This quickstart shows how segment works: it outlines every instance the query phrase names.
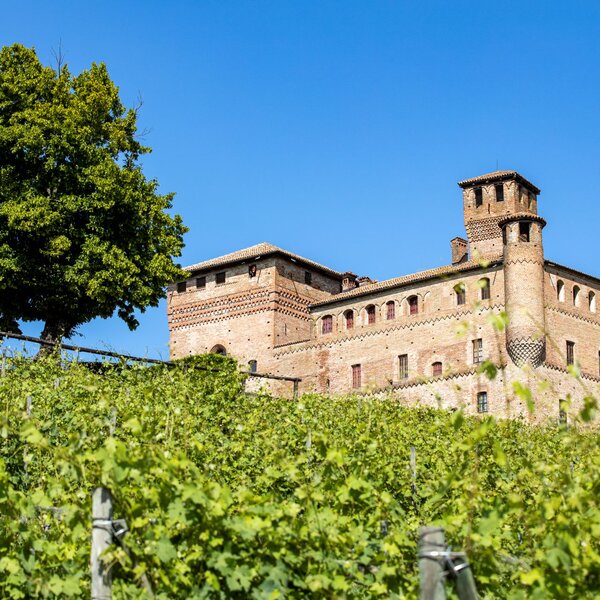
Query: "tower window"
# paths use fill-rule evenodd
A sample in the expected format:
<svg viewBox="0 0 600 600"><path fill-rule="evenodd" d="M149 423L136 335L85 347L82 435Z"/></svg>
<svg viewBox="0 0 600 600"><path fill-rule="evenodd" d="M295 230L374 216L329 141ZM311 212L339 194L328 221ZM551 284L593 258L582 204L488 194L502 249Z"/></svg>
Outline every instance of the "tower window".
<svg viewBox="0 0 600 600"><path fill-rule="evenodd" d="M456 295L456 301L457 305L464 305L466 302L466 292L464 283L458 283L454 288Z"/></svg>
<svg viewBox="0 0 600 600"><path fill-rule="evenodd" d="M325 334L331 333L333 329L333 317L330 315L328 315L323 317L322 322L322 333Z"/></svg>
<svg viewBox="0 0 600 600"><path fill-rule="evenodd" d="M573 365L574 363L574 349L575 343L572 341L567 341L566 344L566 359L567 365Z"/></svg>
<svg viewBox="0 0 600 600"><path fill-rule="evenodd" d="M369 305L366 309L367 317L367 321L369 325L374 324L376 320L376 310L374 305Z"/></svg>
<svg viewBox="0 0 600 600"><path fill-rule="evenodd" d="M304 278L305 284L310 285L312 284L312 273L308 271L305 271L305 276Z"/></svg>
<svg viewBox="0 0 600 600"><path fill-rule="evenodd" d="M400 379L404 379L408 378L408 354L404 354L399 356L399 377Z"/></svg>
<svg viewBox="0 0 600 600"><path fill-rule="evenodd" d="M519 241L522 242L529 242L530 240L530 223L523 222L519 222Z"/></svg>
<svg viewBox="0 0 600 600"><path fill-rule="evenodd" d="M177 282L177 291L178 293L182 293L186 291L187 285L187 281Z"/></svg>
<svg viewBox="0 0 600 600"><path fill-rule="evenodd" d="M483 342L481 338L473 340L473 364L479 364L483 362Z"/></svg>
<svg viewBox="0 0 600 600"><path fill-rule="evenodd" d="M564 302L565 298L565 288L564 283L562 280L558 280L557 283L557 298L559 302Z"/></svg>
<svg viewBox="0 0 600 600"><path fill-rule="evenodd" d="M479 282L480 287L481 291L481 300L489 300L490 298L490 282L489 278L482 278Z"/></svg>
<svg viewBox="0 0 600 600"><path fill-rule="evenodd" d="M352 387L356 389L361 387L361 366L360 364L356 364L351 366L352 372Z"/></svg>
<svg viewBox="0 0 600 600"><path fill-rule="evenodd" d="M253 278L256 277L257 271L257 266L254 264L253 264L249 266L248 274L249 272L249 278Z"/></svg>
<svg viewBox="0 0 600 600"><path fill-rule="evenodd" d="M478 207L482 206L483 202L483 192L482 188L476 188L475 191L475 206Z"/></svg>
<svg viewBox="0 0 600 600"><path fill-rule="evenodd" d="M393 301L388 301L386 305L386 316L387 320L394 320L395 318L395 302Z"/></svg>
<svg viewBox="0 0 600 600"><path fill-rule="evenodd" d="M589 304L589 308L590 312L595 313L596 311L596 296L594 292L590 290L588 298Z"/></svg>
<svg viewBox="0 0 600 600"><path fill-rule="evenodd" d="M255 360L251 360L248 362L249 372L252 373L256 373L257 371L257 361Z"/></svg>
<svg viewBox="0 0 600 600"><path fill-rule="evenodd" d="M226 280L226 272L220 272L216 274L216 284L224 284Z"/></svg>
<svg viewBox="0 0 600 600"><path fill-rule="evenodd" d="M504 188L503 184L496 184L495 187L496 201L499 202L503 202L504 200Z"/></svg>
<svg viewBox="0 0 600 600"><path fill-rule="evenodd" d="M219 344L213 347L210 351L210 353L215 354L221 355L222 356L226 356L227 354L225 347Z"/></svg>
<svg viewBox="0 0 600 600"><path fill-rule="evenodd" d="M351 310L349 310L344 313L346 329L349 330L353 329L354 325L354 312Z"/></svg>
<svg viewBox="0 0 600 600"><path fill-rule="evenodd" d="M574 306L579 307L580 289L578 286L574 286L573 291L573 302Z"/></svg>
<svg viewBox="0 0 600 600"><path fill-rule="evenodd" d="M409 312L410 315L417 315L418 313L418 297L416 296L412 296L408 298Z"/></svg>
<svg viewBox="0 0 600 600"><path fill-rule="evenodd" d="M442 362L437 361L432 364L432 374L434 377L437 376L441 376L442 374Z"/></svg>
<svg viewBox="0 0 600 600"><path fill-rule="evenodd" d="M196 279L196 288L198 289L202 289L206 287L206 276L202 276L197 278Z"/></svg>
<svg viewBox="0 0 600 600"><path fill-rule="evenodd" d="M483 391L482 392L478 392L477 397L477 413L488 413L488 401L487 392Z"/></svg>

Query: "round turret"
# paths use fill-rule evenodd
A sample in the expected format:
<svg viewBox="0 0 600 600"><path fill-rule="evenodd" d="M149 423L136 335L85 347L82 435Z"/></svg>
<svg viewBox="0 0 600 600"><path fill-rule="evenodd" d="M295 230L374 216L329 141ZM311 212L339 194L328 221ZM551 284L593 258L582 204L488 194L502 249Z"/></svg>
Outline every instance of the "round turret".
<svg viewBox="0 0 600 600"><path fill-rule="evenodd" d="M518 366L530 365L535 368L541 365L545 359L544 276L544 257L542 241L542 229L546 224L544 219L536 215L525 213L517 213L503 218L499 223L503 233L504 279L505 289L505 306L508 317L506 336L507 351L513 362Z"/></svg>

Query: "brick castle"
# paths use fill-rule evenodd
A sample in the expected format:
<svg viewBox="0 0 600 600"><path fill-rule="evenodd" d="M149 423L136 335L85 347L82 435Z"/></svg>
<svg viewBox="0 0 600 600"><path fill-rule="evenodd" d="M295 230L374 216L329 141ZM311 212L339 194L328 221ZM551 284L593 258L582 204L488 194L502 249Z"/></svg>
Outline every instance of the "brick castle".
<svg viewBox="0 0 600 600"><path fill-rule="evenodd" d="M529 415L523 399L513 390L513 380L529 384L538 409L531 418L566 418L570 400L579 405L586 394L597 392L600 381L600 321L595 300L600 290L600 279L544 259L542 240L545 220L537 214L539 189L515 171L499 171L461 181L466 239L457 236L451 242L452 264L379 282L347 272L339 272L267 243L263 243L185 268L190 278L168 287L168 316L171 358L211 352L231 355L254 371L302 378L299 392L395 394L403 401L451 408L460 405L469 413L488 412L503 416ZM497 376L492 381L480 371L485 360L499 367ZM576 380L571 365L582 375Z"/></svg>

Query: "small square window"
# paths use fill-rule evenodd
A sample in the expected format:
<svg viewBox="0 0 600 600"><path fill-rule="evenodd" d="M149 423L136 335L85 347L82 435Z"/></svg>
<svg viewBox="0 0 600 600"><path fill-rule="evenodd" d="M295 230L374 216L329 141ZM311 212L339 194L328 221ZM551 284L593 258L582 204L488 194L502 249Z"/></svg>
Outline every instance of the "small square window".
<svg viewBox="0 0 600 600"><path fill-rule="evenodd" d="M226 272L220 272L216 274L216 284L221 284L225 283L226 279Z"/></svg>
<svg viewBox="0 0 600 600"><path fill-rule="evenodd" d="M312 273L305 271L305 284L310 285L312 284Z"/></svg>
<svg viewBox="0 0 600 600"><path fill-rule="evenodd" d="M182 293L186 291L187 287L187 281L177 282L177 291L178 293Z"/></svg>
<svg viewBox="0 0 600 600"><path fill-rule="evenodd" d="M206 287L206 276L202 276L197 278L196 279L196 288L198 289L202 289Z"/></svg>

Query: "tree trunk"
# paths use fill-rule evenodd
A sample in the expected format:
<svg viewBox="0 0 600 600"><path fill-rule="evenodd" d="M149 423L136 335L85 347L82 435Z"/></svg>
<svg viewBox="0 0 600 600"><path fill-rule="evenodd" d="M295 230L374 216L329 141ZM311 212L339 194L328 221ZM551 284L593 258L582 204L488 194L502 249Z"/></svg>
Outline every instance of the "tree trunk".
<svg viewBox="0 0 600 600"><path fill-rule="evenodd" d="M48 343L40 345L36 358L37 359L47 356L53 353L60 344L62 340L72 328L68 328L64 322L51 320L47 320L45 323L44 328L40 337L46 342Z"/></svg>

